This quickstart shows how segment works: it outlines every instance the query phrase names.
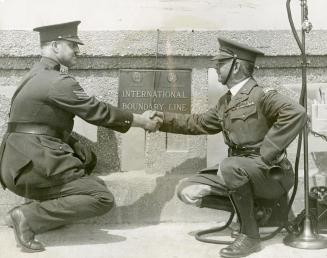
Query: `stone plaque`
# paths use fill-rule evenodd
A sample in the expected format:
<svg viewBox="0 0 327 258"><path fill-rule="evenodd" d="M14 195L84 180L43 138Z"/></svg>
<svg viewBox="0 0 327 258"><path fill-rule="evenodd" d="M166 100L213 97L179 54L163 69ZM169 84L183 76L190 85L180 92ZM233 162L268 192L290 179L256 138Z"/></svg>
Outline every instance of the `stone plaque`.
<svg viewBox="0 0 327 258"><path fill-rule="evenodd" d="M153 70L131 69L121 69L119 77L119 87L118 106L124 110L128 110L134 113L142 113L147 110L153 110L180 113L190 113L191 109L191 70Z"/></svg>

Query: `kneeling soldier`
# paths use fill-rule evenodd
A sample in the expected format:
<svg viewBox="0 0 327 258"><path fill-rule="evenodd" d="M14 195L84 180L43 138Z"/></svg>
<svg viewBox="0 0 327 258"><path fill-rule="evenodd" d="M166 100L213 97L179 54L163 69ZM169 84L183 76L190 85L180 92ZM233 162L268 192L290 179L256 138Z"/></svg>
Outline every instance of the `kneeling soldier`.
<svg viewBox="0 0 327 258"><path fill-rule="evenodd" d="M254 199L258 198L271 199L278 199L290 190L294 182L292 167L285 154L286 148L300 132L307 120L305 109L290 99L280 94L276 90L259 86L252 76L257 55L264 55L261 51L228 39L219 38L220 47L218 56L213 59L217 62L216 70L218 75L218 80L228 88L228 92L219 99L216 106L201 114L182 114L155 112L155 114L163 119L163 123L159 130L165 132L194 135L223 133L225 143L229 146L228 157L223 160L220 165L212 168L205 169L198 174L181 182L177 191L180 199L187 204L224 210L231 210L231 204L236 211L241 224L240 231L234 242L220 251L221 257L243 257L261 249L258 227L254 212ZM284 173L280 180L276 181L267 175L268 171L275 165L280 165Z"/></svg>
<svg viewBox="0 0 327 258"><path fill-rule="evenodd" d="M92 152L71 136L75 115L90 123L124 133L132 126L141 127L149 131L156 131L158 126L158 120L150 120L148 114L138 115L118 108L89 96L72 76L60 72L60 65L70 67L76 64L76 58L79 51L78 44L83 44L77 34L77 27L80 21L35 28L40 34L42 58L26 75L12 98L8 129L3 139L0 151L1 167L0 173L2 185L18 195L34 200L10 211L8 215L8 223L13 227L17 242L22 247L24 251L33 252L44 250L44 246L34 238L35 234L50 230L80 219L84 219L107 213L113 207L114 198L101 179L90 174L96 163L96 157Z"/></svg>

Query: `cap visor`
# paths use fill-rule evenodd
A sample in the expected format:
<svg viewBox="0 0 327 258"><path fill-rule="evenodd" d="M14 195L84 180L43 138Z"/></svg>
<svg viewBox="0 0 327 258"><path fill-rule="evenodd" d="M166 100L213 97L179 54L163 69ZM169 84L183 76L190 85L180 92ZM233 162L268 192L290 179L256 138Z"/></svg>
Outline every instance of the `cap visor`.
<svg viewBox="0 0 327 258"><path fill-rule="evenodd" d="M80 39L74 38L62 38L68 41L71 41L81 45L85 45L84 44Z"/></svg>
<svg viewBox="0 0 327 258"><path fill-rule="evenodd" d="M227 54L221 53L217 54L219 55L213 57L211 60L211 61L218 60L224 60L233 58L233 56Z"/></svg>

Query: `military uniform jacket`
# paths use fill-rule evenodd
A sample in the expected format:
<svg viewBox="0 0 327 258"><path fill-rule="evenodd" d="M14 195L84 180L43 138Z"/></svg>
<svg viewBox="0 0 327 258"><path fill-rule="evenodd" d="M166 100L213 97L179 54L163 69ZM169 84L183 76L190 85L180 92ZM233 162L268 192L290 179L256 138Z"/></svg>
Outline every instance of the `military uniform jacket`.
<svg viewBox="0 0 327 258"><path fill-rule="evenodd" d="M121 132L125 132L130 128L133 118L133 114L127 111L123 111L106 103L100 101L93 97L88 96L76 80L72 77L68 75L60 73L59 68L59 64L50 59L43 57L39 63L36 63L23 80L20 90L12 103L9 122L22 123L44 124L61 131L66 131L69 135L72 130L74 122L73 119L75 115L92 124L109 128ZM3 139L6 139L1 166L1 174L10 173L15 181L18 178L23 168L29 164L33 164L34 174L37 178L34 183L41 187L58 184L78 178L84 174L82 161L74 155L74 151L70 145L65 141L51 136L19 133L7 133ZM33 184L33 180L31 177L29 184Z"/></svg>
<svg viewBox="0 0 327 258"><path fill-rule="evenodd" d="M265 89L258 85L252 77L228 103L226 94L221 97L215 107L202 114L184 114L164 113L164 122L161 131L192 135L223 133L225 143L231 148L251 148L260 149L260 155L267 162L273 162L280 155L299 133L306 122L306 113L303 107L272 89Z"/></svg>

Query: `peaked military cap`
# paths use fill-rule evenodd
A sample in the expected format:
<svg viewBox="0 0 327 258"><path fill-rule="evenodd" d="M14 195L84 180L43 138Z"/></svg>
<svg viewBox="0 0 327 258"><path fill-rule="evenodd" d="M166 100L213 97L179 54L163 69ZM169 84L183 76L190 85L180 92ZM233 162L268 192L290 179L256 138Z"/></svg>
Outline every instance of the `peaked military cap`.
<svg viewBox="0 0 327 258"><path fill-rule="evenodd" d="M228 39L220 37L219 36L218 41L220 46L219 50L219 54L212 59L213 60L220 60L236 58L254 63L258 55L264 55L264 53L257 49L240 43L233 40Z"/></svg>
<svg viewBox="0 0 327 258"><path fill-rule="evenodd" d="M84 44L79 38L77 33L78 29L77 28L80 23L80 21L72 21L72 22L50 25L34 28L33 31L36 31L40 33L40 41L41 43L45 42L49 42L55 40L62 39L70 41L75 42L82 45Z"/></svg>

